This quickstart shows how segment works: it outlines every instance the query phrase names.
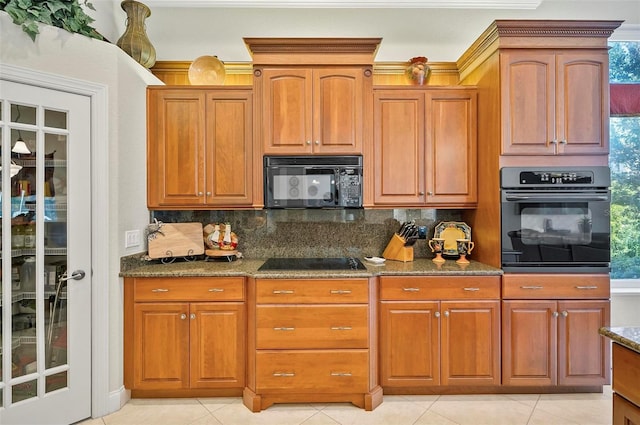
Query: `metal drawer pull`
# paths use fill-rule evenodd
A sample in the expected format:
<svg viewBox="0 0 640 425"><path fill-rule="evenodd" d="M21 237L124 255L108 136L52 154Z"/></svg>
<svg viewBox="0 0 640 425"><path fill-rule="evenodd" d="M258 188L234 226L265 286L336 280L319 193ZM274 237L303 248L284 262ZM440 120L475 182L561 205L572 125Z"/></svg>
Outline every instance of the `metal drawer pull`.
<svg viewBox="0 0 640 425"><path fill-rule="evenodd" d="M295 373L280 372L277 372L273 373L273 376L278 377L291 377L295 376Z"/></svg>
<svg viewBox="0 0 640 425"><path fill-rule="evenodd" d="M566 311L562 311L562 313L561 313L563 317L567 317L568 316L568 312Z"/></svg>
<svg viewBox="0 0 640 425"><path fill-rule="evenodd" d="M349 377L352 376L352 373L348 372L331 372L331 376Z"/></svg>
<svg viewBox="0 0 640 425"><path fill-rule="evenodd" d="M196 314L192 313L190 315L190 319L194 320L196 318Z"/></svg>
<svg viewBox="0 0 640 425"><path fill-rule="evenodd" d="M294 331L295 329L295 327L274 327L273 329L277 331Z"/></svg>
<svg viewBox="0 0 640 425"><path fill-rule="evenodd" d="M438 311L437 310L434 314L435 317L438 318L441 316L440 312Z"/></svg>
<svg viewBox="0 0 640 425"><path fill-rule="evenodd" d="M576 286L576 289L583 290L587 290L598 289L598 286Z"/></svg>
<svg viewBox="0 0 640 425"><path fill-rule="evenodd" d="M211 288L207 291L212 292L220 293L225 291L223 290L225 289L219 288Z"/></svg>
<svg viewBox="0 0 640 425"><path fill-rule="evenodd" d="M183 313L183 314L180 315L180 319L183 320L185 320L186 319L187 315Z"/></svg>
<svg viewBox="0 0 640 425"><path fill-rule="evenodd" d="M348 326L339 326L335 327L331 327L331 330L352 330L352 327Z"/></svg>
<svg viewBox="0 0 640 425"><path fill-rule="evenodd" d="M158 293L169 292L169 289L158 288L156 289L152 289L151 292Z"/></svg>
<svg viewBox="0 0 640 425"><path fill-rule="evenodd" d="M556 318L560 315L559 314L557 311L554 311L552 314L553 317Z"/></svg>
<svg viewBox="0 0 640 425"><path fill-rule="evenodd" d="M465 291L470 291L474 292L476 291L480 291L480 288L474 287L467 287L462 289Z"/></svg>
<svg viewBox="0 0 640 425"><path fill-rule="evenodd" d="M521 286L521 289L536 290L543 289L543 286Z"/></svg>
<svg viewBox="0 0 640 425"><path fill-rule="evenodd" d="M292 294L295 292L292 290L273 290L273 294Z"/></svg>
<svg viewBox="0 0 640 425"><path fill-rule="evenodd" d="M403 291L408 292L418 292L421 290L418 288L414 288L410 287L412 288L403 288Z"/></svg>
<svg viewBox="0 0 640 425"><path fill-rule="evenodd" d="M353 292L350 290L331 290L330 293L333 294L350 294Z"/></svg>

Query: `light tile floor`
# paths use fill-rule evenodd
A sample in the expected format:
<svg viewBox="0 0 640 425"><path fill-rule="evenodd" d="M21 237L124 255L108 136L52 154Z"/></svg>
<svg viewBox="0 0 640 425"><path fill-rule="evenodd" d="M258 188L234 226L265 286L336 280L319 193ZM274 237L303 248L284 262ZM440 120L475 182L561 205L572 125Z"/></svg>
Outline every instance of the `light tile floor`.
<svg viewBox="0 0 640 425"><path fill-rule="evenodd" d="M610 386L605 386L602 394L523 394L501 395L384 396L384 402L373 411L367 412L350 404L297 404L275 405L259 413L252 413L242 403L241 398L164 399L133 399L120 410L105 417L80 422L81 425L431 425L502 425L610 425L612 421L612 395Z"/></svg>

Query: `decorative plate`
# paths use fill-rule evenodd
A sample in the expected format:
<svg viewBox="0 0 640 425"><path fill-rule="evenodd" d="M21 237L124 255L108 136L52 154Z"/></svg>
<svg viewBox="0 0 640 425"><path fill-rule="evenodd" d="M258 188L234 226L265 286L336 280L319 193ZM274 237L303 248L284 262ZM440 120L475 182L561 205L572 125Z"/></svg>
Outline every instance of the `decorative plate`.
<svg viewBox="0 0 640 425"><path fill-rule="evenodd" d="M444 244L443 255L457 257L458 255L457 244L456 239L467 239L471 240L471 229L465 222L441 222L434 228L434 238L441 238L445 239Z"/></svg>

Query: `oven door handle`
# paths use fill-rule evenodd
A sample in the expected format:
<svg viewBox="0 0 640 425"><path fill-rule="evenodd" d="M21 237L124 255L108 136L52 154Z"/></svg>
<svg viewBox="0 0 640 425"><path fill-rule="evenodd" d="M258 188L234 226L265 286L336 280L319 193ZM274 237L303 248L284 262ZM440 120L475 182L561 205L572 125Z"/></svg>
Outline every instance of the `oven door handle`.
<svg viewBox="0 0 640 425"><path fill-rule="evenodd" d="M566 193L558 193L551 197L549 194L506 194L506 201L539 201L552 202L575 201L609 201L609 195L574 194Z"/></svg>

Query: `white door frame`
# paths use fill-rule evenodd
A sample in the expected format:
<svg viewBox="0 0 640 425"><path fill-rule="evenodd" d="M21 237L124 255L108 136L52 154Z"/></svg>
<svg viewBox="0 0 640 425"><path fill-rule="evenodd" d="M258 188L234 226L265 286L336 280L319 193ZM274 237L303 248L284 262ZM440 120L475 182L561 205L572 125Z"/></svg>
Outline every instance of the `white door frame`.
<svg viewBox="0 0 640 425"><path fill-rule="evenodd" d="M91 308L92 314L91 339L92 363L91 367L92 417L100 417L112 412L109 407L109 367L104 367L109 365L109 288L111 283L109 276L109 244L104 241L110 241L108 232L110 221L109 198L109 175L108 160L109 156L108 99L108 86L5 64L0 64L0 79L35 86L87 96L90 98L91 110L91 135L90 139L91 155L91 193L92 269Z"/></svg>

